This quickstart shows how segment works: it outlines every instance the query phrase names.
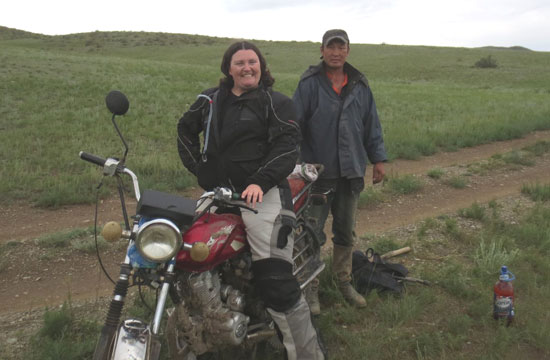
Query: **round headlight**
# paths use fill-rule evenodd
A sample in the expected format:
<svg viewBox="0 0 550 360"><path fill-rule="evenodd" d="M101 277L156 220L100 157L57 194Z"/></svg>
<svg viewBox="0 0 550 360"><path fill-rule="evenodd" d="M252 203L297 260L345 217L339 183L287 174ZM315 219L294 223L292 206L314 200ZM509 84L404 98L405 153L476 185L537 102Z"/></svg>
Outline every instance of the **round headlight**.
<svg viewBox="0 0 550 360"><path fill-rule="evenodd" d="M180 248L182 243L182 237L178 228L170 221L162 219L156 219L142 224L138 231L136 239L136 246L141 255L148 260L159 263L167 261L176 255Z"/></svg>

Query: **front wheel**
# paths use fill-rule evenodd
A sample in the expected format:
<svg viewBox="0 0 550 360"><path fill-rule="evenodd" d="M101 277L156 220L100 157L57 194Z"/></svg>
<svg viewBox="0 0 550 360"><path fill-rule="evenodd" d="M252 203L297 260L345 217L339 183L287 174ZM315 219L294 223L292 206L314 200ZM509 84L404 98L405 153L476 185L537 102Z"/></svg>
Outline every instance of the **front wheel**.
<svg viewBox="0 0 550 360"><path fill-rule="evenodd" d="M111 359L113 348L113 342L116 329L103 328L99 339L94 352L93 360L107 360Z"/></svg>
<svg viewBox="0 0 550 360"><path fill-rule="evenodd" d="M125 360L129 359L142 360L158 360L160 355L161 344L157 336L152 335L148 325L142 321L137 319L127 319L122 322L119 327L114 329L107 326L103 328L94 353L93 360Z"/></svg>

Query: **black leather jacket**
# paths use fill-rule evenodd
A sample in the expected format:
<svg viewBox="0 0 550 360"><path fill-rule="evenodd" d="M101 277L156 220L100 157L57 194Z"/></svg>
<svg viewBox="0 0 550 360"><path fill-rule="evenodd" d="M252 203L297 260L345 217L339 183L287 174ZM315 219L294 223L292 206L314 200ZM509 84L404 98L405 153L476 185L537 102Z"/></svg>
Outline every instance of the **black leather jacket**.
<svg viewBox="0 0 550 360"><path fill-rule="evenodd" d="M241 193L249 184L258 184L264 192L284 181L293 169L298 157L297 147L300 141L299 127L295 121L296 117L292 100L280 93L261 87L231 99L229 103L224 104L230 95L230 89L223 87L206 90L202 94L211 98L212 104L204 97L199 97L178 122L178 152L185 167L197 177L199 185L207 191L219 185L229 187ZM199 136L200 132L209 133L206 152L200 149L200 140ZM207 124L212 110L209 131Z"/></svg>

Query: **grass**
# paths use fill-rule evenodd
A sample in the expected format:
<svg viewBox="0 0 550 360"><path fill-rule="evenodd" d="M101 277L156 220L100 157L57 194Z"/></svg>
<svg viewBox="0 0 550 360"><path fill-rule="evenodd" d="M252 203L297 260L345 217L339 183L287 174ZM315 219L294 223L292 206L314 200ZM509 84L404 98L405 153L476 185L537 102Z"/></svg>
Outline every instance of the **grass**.
<svg viewBox="0 0 550 360"><path fill-rule="evenodd" d="M550 201L550 184L541 184L537 183L535 184L524 184L522 187L521 192L529 196L532 200L537 201Z"/></svg>
<svg viewBox="0 0 550 360"><path fill-rule="evenodd" d="M421 191L424 186L423 180L413 175L405 175L403 176L390 176L386 178L382 188L369 186L364 189L359 195L358 204L358 208L367 208L383 202L390 196L395 195L404 195L413 194Z"/></svg>
<svg viewBox="0 0 550 360"><path fill-rule="evenodd" d="M81 228L63 231L51 234L48 234L35 239L35 243L39 246L45 248L60 248L71 247L77 250L88 253L95 252L96 248L94 237L94 227L89 227L87 228ZM106 247L107 243L99 233L96 238L100 249Z"/></svg>
<svg viewBox="0 0 550 360"><path fill-rule="evenodd" d="M468 165L468 171L474 174L478 174L483 175L488 173L493 170L500 169L506 169L515 170L520 168L523 166L534 166L536 158L550 152L550 142L546 141L539 141L532 145L527 146L520 150L516 150L504 153L494 154L489 159L481 161Z"/></svg>
<svg viewBox="0 0 550 360"><path fill-rule="evenodd" d="M376 254L382 255L390 251L396 250L401 247L398 240L390 236L376 236L371 234L367 234L360 237L366 243L368 248L372 248ZM366 248L361 250L363 251L367 250Z"/></svg>
<svg viewBox="0 0 550 360"><path fill-rule="evenodd" d="M358 201L358 208L367 208L375 205L380 203L384 201L384 194L380 191L371 186L368 186L361 192Z"/></svg>
<svg viewBox="0 0 550 360"><path fill-rule="evenodd" d="M419 240L424 239L428 236L428 234L439 227L439 224L436 219L430 218L428 218L421 222L417 233L417 237Z"/></svg>
<svg viewBox="0 0 550 360"><path fill-rule="evenodd" d="M468 183L467 179L463 176L458 175L450 177L446 180L446 184L456 189L461 189L465 188L468 184Z"/></svg>
<svg viewBox="0 0 550 360"><path fill-rule="evenodd" d="M545 307L545 297L550 288L544 284L549 266L545 259L548 251L543 235L532 241L532 248L526 249L522 238L514 235L526 228L535 229L541 235L549 233L550 221L546 218L549 208L533 207L514 225L507 224L503 229L491 223L500 219L486 219L481 230L468 234L472 242L457 242L455 234L471 231L468 226L462 229L459 220L448 218L428 219L418 228L418 240L412 239L416 260L411 268L412 275L433 281L434 286L407 285L407 294L402 299L379 293L368 297L369 307L364 310L357 310L339 302L335 296L321 296L324 310L321 316L322 331L328 333L329 348L341 358L352 359L363 359L367 353L369 359L410 359L439 358L458 359L481 358L529 358L550 356L550 346L541 339L550 333L550 323L539 320L550 318L550 313ZM506 263L516 275L516 301L517 317L513 326L508 328L491 318L492 285L498 278L499 267ZM444 246L433 248L427 244L427 232L436 233L443 238ZM474 204L470 209L477 214L482 206ZM332 281L324 281L322 291L331 286ZM443 261L424 261L435 257L443 257ZM324 272L322 276L330 278L330 273ZM490 205L496 207L495 200Z"/></svg>
<svg viewBox="0 0 550 360"><path fill-rule="evenodd" d="M465 218L478 220L480 221L486 219L485 208L476 202L473 204L468 208L460 209L458 212L459 215Z"/></svg>
<svg viewBox="0 0 550 360"><path fill-rule="evenodd" d="M533 155L530 154L530 153L518 151L512 151L503 155L503 161L507 164L513 164L525 166L532 166L536 163L533 159Z"/></svg>
<svg viewBox="0 0 550 360"><path fill-rule="evenodd" d="M0 273L9 266L8 264L7 255L10 247L16 246L19 244L16 242L9 242L4 244L0 244Z"/></svg>
<svg viewBox="0 0 550 360"><path fill-rule="evenodd" d="M47 310L44 315L44 320L42 328L36 333L32 339L30 348L25 350L25 358L33 360L51 360L55 359L64 360L68 360L87 359L92 357L96 341L100 328L96 321L76 317L71 307L70 302L66 302L59 310Z"/></svg>
<svg viewBox="0 0 550 360"><path fill-rule="evenodd" d="M407 174L408 175L391 177L387 180L388 188L391 193L404 195L411 194L418 192L423 188L424 182L419 178L413 175Z"/></svg>
<svg viewBox="0 0 550 360"><path fill-rule="evenodd" d="M492 274L496 268L500 265L508 264L513 262L519 253L519 249L508 250L504 244L504 240L497 238L491 240L489 244L486 243L485 239L481 239L479 246L476 250L473 259L477 266L478 270L488 274Z"/></svg>
<svg viewBox="0 0 550 360"><path fill-rule="evenodd" d="M439 168L432 168L434 169L430 169L427 173L427 176L433 179L440 179L445 173L445 171L443 169Z"/></svg>
<svg viewBox="0 0 550 360"><path fill-rule="evenodd" d="M523 148L523 150L531 153L536 156L540 156L546 153L550 152L550 141L539 141L534 144Z"/></svg>
<svg viewBox="0 0 550 360"><path fill-rule="evenodd" d="M233 39L178 34L119 32L98 32L57 36L37 35L0 27L0 90L3 94L0 106L0 152L3 156L0 178L0 195L3 202L26 200L41 206L57 207L66 204L93 202L95 189L101 177L100 170L78 159L77 154L82 150L104 156L121 156L122 148L110 124L109 115L104 105L104 97L112 88L125 92L130 99L130 110L119 122L131 150L127 164L140 178L143 187L176 192L197 184L182 166L176 151L175 127L178 119L202 90L215 85L220 77L219 66L222 54ZM348 60L366 74L375 95L389 157L413 159L421 156L499 140L517 138L536 130L550 128L547 85L550 81L550 73L547 68L550 54L508 49L475 49L355 44ZM318 43L258 41L276 80L275 89L291 97L301 74L309 65L317 62ZM471 64L492 54L499 64L497 69L477 69ZM102 189L101 196L114 191L114 184L108 182Z"/></svg>

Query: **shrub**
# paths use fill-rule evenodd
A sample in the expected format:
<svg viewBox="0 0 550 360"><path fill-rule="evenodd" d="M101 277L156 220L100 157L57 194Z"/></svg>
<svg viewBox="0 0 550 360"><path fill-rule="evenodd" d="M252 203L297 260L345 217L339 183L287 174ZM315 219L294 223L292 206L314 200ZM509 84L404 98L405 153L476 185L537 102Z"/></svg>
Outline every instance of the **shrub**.
<svg viewBox="0 0 550 360"><path fill-rule="evenodd" d="M404 175L406 176L390 178L388 182L390 190L394 193L403 195L410 194L418 192L423 188L424 184L421 179L417 178L413 175Z"/></svg>
<svg viewBox="0 0 550 360"><path fill-rule="evenodd" d="M475 252L473 259L479 270L487 274L493 274L496 270L494 269L499 269L502 264L509 264L516 258L519 253L519 249L508 250L504 244L503 239L491 239L487 245L483 237L482 237L478 247Z"/></svg>
<svg viewBox="0 0 550 360"><path fill-rule="evenodd" d="M460 176L453 176L446 181L447 184L452 187L458 189L462 189L466 187L468 183L466 179L464 177Z"/></svg>
<svg viewBox="0 0 550 360"><path fill-rule="evenodd" d="M44 314L44 323L43 327L39 330L39 336L44 337L48 337L54 340L63 338L64 334L68 331L73 323L74 317L69 305L66 303L64 303L60 310L46 311Z"/></svg>
<svg viewBox="0 0 550 360"><path fill-rule="evenodd" d="M503 155L502 160L507 164L511 164L527 166L531 166L535 165L535 161L532 159L532 155L530 155L530 153L522 151L512 151Z"/></svg>
<svg viewBox="0 0 550 360"><path fill-rule="evenodd" d="M485 217L485 208L480 205L476 202L471 207L463 209L460 209L458 212L460 216L465 218L479 220L483 220Z"/></svg>
<svg viewBox="0 0 550 360"><path fill-rule="evenodd" d="M475 63L475 67L480 68L495 68L499 65L497 65L497 61L490 55L489 56L481 58Z"/></svg>
<svg viewBox="0 0 550 360"><path fill-rule="evenodd" d="M526 147L522 149L526 151L527 151L535 155L536 156L540 156L548 152L550 152L550 141L540 141L536 143Z"/></svg>
<svg viewBox="0 0 550 360"><path fill-rule="evenodd" d="M530 197L534 201L546 201L550 200L550 184L541 184L537 183L535 184L524 184L522 187L521 192L526 195Z"/></svg>
<svg viewBox="0 0 550 360"><path fill-rule="evenodd" d="M427 174L430 178L436 179L440 179L445 173L445 172L443 169L439 168L432 168L434 169L430 169Z"/></svg>
<svg viewBox="0 0 550 360"><path fill-rule="evenodd" d="M45 312L43 327L36 332L31 341L31 345L22 358L33 360L48 360L52 359L63 360L67 360L88 359L92 357L94 349L99 326L96 322L87 320L78 320L72 310L70 304L65 303L59 310L49 310Z"/></svg>
<svg viewBox="0 0 550 360"><path fill-rule="evenodd" d="M383 195L372 187L368 187L363 191L361 192L359 198L358 203L358 207L361 208L366 208L372 205L375 205L383 201Z"/></svg>
<svg viewBox="0 0 550 360"><path fill-rule="evenodd" d="M80 239L86 238L93 234L93 226L88 228L81 228L73 229L51 234L44 235L34 240L38 246L45 248L57 248L66 247L70 245L73 241Z"/></svg>

